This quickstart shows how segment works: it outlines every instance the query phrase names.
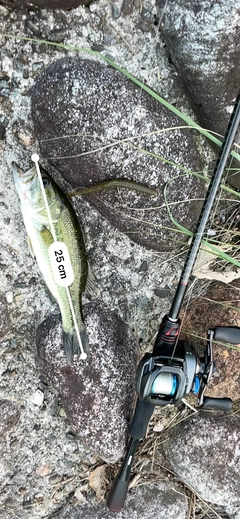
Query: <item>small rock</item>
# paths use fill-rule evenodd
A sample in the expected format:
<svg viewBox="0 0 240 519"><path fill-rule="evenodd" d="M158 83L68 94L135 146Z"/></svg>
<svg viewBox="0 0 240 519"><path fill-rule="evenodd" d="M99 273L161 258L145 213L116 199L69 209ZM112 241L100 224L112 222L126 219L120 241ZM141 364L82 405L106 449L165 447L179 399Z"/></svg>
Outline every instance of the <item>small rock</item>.
<svg viewBox="0 0 240 519"><path fill-rule="evenodd" d="M138 29L140 30L144 33L146 33L151 31L151 28L149 24L144 22L145 21L141 20L136 24L136 29Z"/></svg>
<svg viewBox="0 0 240 519"><path fill-rule="evenodd" d="M75 441L76 440L76 436L71 432L67 432L69 433L66 433L66 438L71 441Z"/></svg>
<svg viewBox="0 0 240 519"><path fill-rule="evenodd" d="M105 50L105 49L104 45L100 44L94 43L91 48L92 50L100 52Z"/></svg>
<svg viewBox="0 0 240 519"><path fill-rule="evenodd" d="M156 18L153 12L148 10L149 9L143 8L142 7L141 13L141 17L142 19L145 23L150 25L155 23L156 19Z"/></svg>
<svg viewBox="0 0 240 519"><path fill-rule="evenodd" d="M161 298L165 298L169 296L170 292L170 289L167 285L163 288L158 288L154 289L154 293L157 297Z"/></svg>
<svg viewBox="0 0 240 519"><path fill-rule="evenodd" d="M113 3L112 6L112 15L113 19L118 19L121 15L120 9Z"/></svg>
<svg viewBox="0 0 240 519"><path fill-rule="evenodd" d="M160 432L164 430L164 426L161 422L160 420L159 422L156 422L158 423L154 425L153 430L155 432Z"/></svg>
<svg viewBox="0 0 240 519"><path fill-rule="evenodd" d="M123 0L123 2L121 8L122 13L126 14L127 15L132 13L133 11L133 0Z"/></svg>
<svg viewBox="0 0 240 519"><path fill-rule="evenodd" d="M9 304L13 303L13 292L9 291L8 290L5 295L7 303Z"/></svg>
<svg viewBox="0 0 240 519"><path fill-rule="evenodd" d="M62 419L66 419L67 417L66 411L62 408L61 407L59 411L59 415Z"/></svg>
<svg viewBox="0 0 240 519"><path fill-rule="evenodd" d="M24 68L23 71L23 79L28 79L29 77L29 69L28 68Z"/></svg>
<svg viewBox="0 0 240 519"><path fill-rule="evenodd" d="M78 503L82 503L86 501L86 499L82 492L80 488L77 488L74 493L74 497L77 499Z"/></svg>
<svg viewBox="0 0 240 519"><path fill-rule="evenodd" d="M144 260L141 265L139 269L139 272L146 272L148 268L148 264L146 260Z"/></svg>
<svg viewBox="0 0 240 519"><path fill-rule="evenodd" d="M19 486L18 491L20 494L25 494L26 492L26 487L20 487Z"/></svg>
<svg viewBox="0 0 240 519"><path fill-rule="evenodd" d="M20 415L20 413L19 409L17 405L11 401L6 399L1 399L0 402L0 438L10 429L16 424L19 419Z"/></svg>
<svg viewBox="0 0 240 519"><path fill-rule="evenodd" d="M7 304L6 305L7 294L6 296L6 300L4 297L0 296L0 313L1 317L0 322L0 339L2 339L8 332L10 328L10 322Z"/></svg>
<svg viewBox="0 0 240 519"><path fill-rule="evenodd" d="M34 407L39 407L40 409L43 403L44 397L44 393L42 391L38 390L36 390L32 395L29 400L30 405Z"/></svg>
<svg viewBox="0 0 240 519"><path fill-rule="evenodd" d="M58 474L53 474L55 475L51 475L49 478L49 482L53 485L54 485L62 481L62 476Z"/></svg>
<svg viewBox="0 0 240 519"><path fill-rule="evenodd" d="M0 140L4 140L5 138L6 133L6 129L4 125L1 123L0 124Z"/></svg>
<svg viewBox="0 0 240 519"><path fill-rule="evenodd" d="M10 340L10 347L13 349L17 349L18 345L17 339L15 338L14 338Z"/></svg>
<svg viewBox="0 0 240 519"><path fill-rule="evenodd" d="M47 413L48 413L48 415L52 416L56 415L58 408L58 399L56 398L54 398L50 405L49 405Z"/></svg>
<svg viewBox="0 0 240 519"><path fill-rule="evenodd" d="M36 474L40 476L40 477L44 477L48 475L52 472L52 468L50 464L51 463L47 463L43 465L36 468Z"/></svg>
<svg viewBox="0 0 240 519"><path fill-rule="evenodd" d="M6 478L11 475L11 470L10 466L7 462L3 461L0 461L0 478Z"/></svg>

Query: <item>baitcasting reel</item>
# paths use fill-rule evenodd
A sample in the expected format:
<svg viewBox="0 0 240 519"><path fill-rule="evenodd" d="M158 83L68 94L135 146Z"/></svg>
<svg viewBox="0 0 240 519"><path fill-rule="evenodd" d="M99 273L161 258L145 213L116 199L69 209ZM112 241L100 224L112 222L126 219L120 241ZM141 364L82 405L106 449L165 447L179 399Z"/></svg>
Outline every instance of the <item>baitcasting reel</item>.
<svg viewBox="0 0 240 519"><path fill-rule="evenodd" d="M198 396L198 402L200 406L227 411L231 409L231 400L227 398L216 398L204 397L205 390L213 373L216 369L213 359L213 340L228 342L235 344L240 343L240 329L237 327L216 327L208 331L207 343L205 348L203 357L198 358L195 352L189 344L185 341L179 340L170 355L165 354L157 355L147 353L141 361L138 368L136 386L137 392L140 400L147 402L156 406L164 406L168 404L175 404L180 401L183 397L192 392ZM157 338L155 348L155 352L158 348L158 342L161 343L161 333L160 331L159 342ZM165 326L168 319L166 317Z"/></svg>
<svg viewBox="0 0 240 519"><path fill-rule="evenodd" d="M107 501L107 505L111 511L119 512L123 506L127 493L130 477L132 463L140 440L145 437L149 422L156 405L164 406L168 404L176 404L191 391L198 394L198 401L201 408L215 409L228 412L232 407L232 402L230 398L215 398L205 397L204 393L214 370L212 340L221 341L236 344L240 344L240 327L216 327L209 330L207 343L203 358L198 359L194 351L186 342L178 340L181 325L179 314L193 268L213 205L240 123L240 93L237 97L221 149L208 190L195 233L189 249L181 277L178 284L169 314L163 318L152 352L145 355L139 366L137 377L137 387L138 397L133 418L129 428L130 437L126 453L122 464L109 493Z"/></svg>

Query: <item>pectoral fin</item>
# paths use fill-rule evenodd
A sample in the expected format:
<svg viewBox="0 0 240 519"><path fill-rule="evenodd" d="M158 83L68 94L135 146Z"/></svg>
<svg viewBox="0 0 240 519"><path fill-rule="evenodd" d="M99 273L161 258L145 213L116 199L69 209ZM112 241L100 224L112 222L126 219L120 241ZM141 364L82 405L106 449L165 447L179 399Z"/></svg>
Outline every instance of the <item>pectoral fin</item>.
<svg viewBox="0 0 240 519"><path fill-rule="evenodd" d="M52 244L54 240L50 230L45 226L43 226L40 232L41 238L44 242L47 248Z"/></svg>
<svg viewBox="0 0 240 519"><path fill-rule="evenodd" d="M31 239L29 235L27 235L27 240L29 251L33 259L35 256L32 245Z"/></svg>

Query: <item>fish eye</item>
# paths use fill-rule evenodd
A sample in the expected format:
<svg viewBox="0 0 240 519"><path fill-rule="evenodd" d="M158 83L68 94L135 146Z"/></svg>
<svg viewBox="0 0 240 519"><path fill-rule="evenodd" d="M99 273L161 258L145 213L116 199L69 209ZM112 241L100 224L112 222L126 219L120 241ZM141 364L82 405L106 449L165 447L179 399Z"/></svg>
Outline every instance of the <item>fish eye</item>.
<svg viewBox="0 0 240 519"><path fill-rule="evenodd" d="M45 188L49 186L49 180L45 177L42 178L43 185Z"/></svg>

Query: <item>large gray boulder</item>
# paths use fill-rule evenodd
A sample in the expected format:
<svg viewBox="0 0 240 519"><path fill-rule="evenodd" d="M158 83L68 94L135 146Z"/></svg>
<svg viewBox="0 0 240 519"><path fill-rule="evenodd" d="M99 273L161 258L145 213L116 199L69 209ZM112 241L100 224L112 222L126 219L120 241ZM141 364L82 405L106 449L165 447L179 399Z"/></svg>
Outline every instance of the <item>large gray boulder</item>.
<svg viewBox="0 0 240 519"><path fill-rule="evenodd" d="M158 102L115 69L93 60L74 58L68 58L57 61L49 66L37 81L31 93L32 111L36 136L39 141L42 156L48 158L48 163L58 183L62 176L74 187L88 187L102 181L116 178L129 179L157 189L158 197L134 192L128 189L114 190L87 195L87 199L122 232L126 233L133 240L148 248L163 251L175 248L186 241L186 236L175 229L167 210L164 195L164 188L169 180L166 196L175 219L184 226L193 229L200 211L205 190L203 181L172 165L172 162L196 172L203 169L192 131L179 129L157 133L158 131L182 125L182 121ZM168 161L163 162L156 154Z"/></svg>
<svg viewBox="0 0 240 519"><path fill-rule="evenodd" d="M129 492L122 510L117 515L118 519L187 519L188 506L187 497L177 491L176 487L168 482L157 482L159 483L149 484L137 487ZM55 515L56 519L112 519L115 515L107 509L105 501L97 504L92 499L91 502L86 502L77 506L67 506Z"/></svg>
<svg viewBox="0 0 240 519"><path fill-rule="evenodd" d="M240 13L240 4L234 0L215 0L168 0L156 0L160 22L159 26L161 34L166 44L166 50L183 83L185 90L189 96L194 110L198 117L200 122L203 127L223 135L225 133L234 102L239 90L240 82L240 40L239 35ZM234 186L239 187L239 176L234 175L231 180Z"/></svg>
<svg viewBox="0 0 240 519"><path fill-rule="evenodd" d="M58 316L49 316L38 328L36 340L40 372L44 379L51 382L52 386L58 391L62 404L72 428L79 438L86 449L91 450L107 462L115 462L124 454L127 437L127 426L130 421L135 402L135 374L138 361L138 353L133 335L126 324L121 321L114 313L109 311L100 303L88 303L84 308L84 320L87 328L91 357L89 361L83 361L76 358L71 366L67 364L63 349L62 336L62 326Z"/></svg>
<svg viewBox="0 0 240 519"><path fill-rule="evenodd" d="M201 412L186 420L182 421L179 426L175 427L167 442L163 444L165 452L174 470L184 483L186 484L203 499L211 503L224 507L227 512L234 518L240 518L240 498L239 494L240 482L240 466L239 462L240 450L240 438L239 434L240 426L240 417L232 414L227 415L207 412Z"/></svg>

